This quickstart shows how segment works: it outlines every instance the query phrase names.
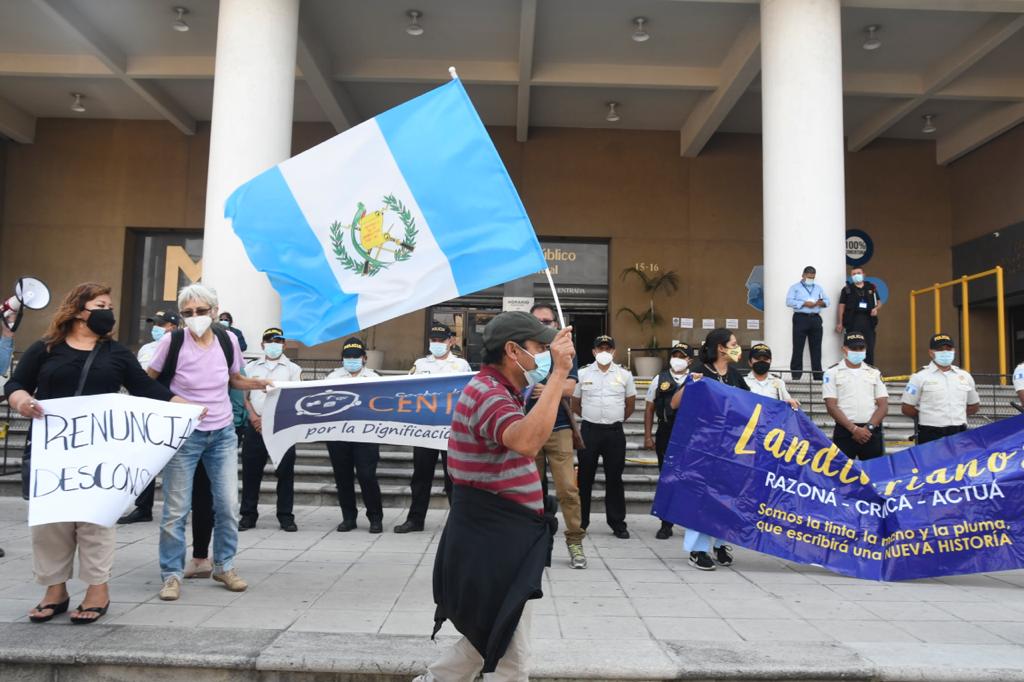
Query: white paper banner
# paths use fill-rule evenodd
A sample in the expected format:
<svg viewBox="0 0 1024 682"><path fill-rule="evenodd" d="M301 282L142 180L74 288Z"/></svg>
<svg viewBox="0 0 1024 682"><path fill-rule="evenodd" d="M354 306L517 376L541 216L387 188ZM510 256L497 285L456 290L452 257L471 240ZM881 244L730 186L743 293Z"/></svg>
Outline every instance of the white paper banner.
<svg viewBox="0 0 1024 682"><path fill-rule="evenodd" d="M195 428L202 406L167 402L118 394L103 394L39 401L46 414L32 423L31 471L29 526L58 522L88 522L110 527L163 468Z"/></svg>

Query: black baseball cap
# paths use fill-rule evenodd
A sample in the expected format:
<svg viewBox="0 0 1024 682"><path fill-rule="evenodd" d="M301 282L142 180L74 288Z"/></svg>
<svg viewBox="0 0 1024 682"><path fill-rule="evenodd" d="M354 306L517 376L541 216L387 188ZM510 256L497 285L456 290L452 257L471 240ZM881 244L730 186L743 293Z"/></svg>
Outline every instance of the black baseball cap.
<svg viewBox="0 0 1024 682"><path fill-rule="evenodd" d="M489 350L496 350L500 348L508 341L533 340L541 343L548 344L552 342L557 334L556 330L543 324L532 314L522 311L504 312L496 316L485 326L482 336L485 348Z"/></svg>
<svg viewBox="0 0 1024 682"><path fill-rule="evenodd" d="M772 358L772 353L770 347L764 343L758 343L751 346L748 355L750 358L761 357L766 357L770 359Z"/></svg>
<svg viewBox="0 0 1024 682"><path fill-rule="evenodd" d="M428 339L435 339L446 340L454 335L449 327L443 323L434 322L431 326L428 336Z"/></svg>
<svg viewBox="0 0 1024 682"><path fill-rule="evenodd" d="M847 333L844 338L844 345L848 348L866 348L866 340L863 334L856 332Z"/></svg>
<svg viewBox="0 0 1024 682"><path fill-rule="evenodd" d="M596 348L601 345L607 345L614 349L615 347L615 341L611 336L607 335L598 335L594 340L592 348Z"/></svg>
<svg viewBox="0 0 1024 682"><path fill-rule="evenodd" d="M171 323L180 326L180 317L174 312L160 310L155 312L152 316L147 318L146 321L151 323L164 325L163 324Z"/></svg>
<svg viewBox="0 0 1024 682"><path fill-rule="evenodd" d="M277 327L269 327L263 331L262 339L264 342L277 340L284 341L285 339L282 328Z"/></svg>
<svg viewBox="0 0 1024 682"><path fill-rule="evenodd" d="M343 342L342 353L342 358L359 358L366 355L366 347L362 340L357 337L351 337Z"/></svg>
<svg viewBox="0 0 1024 682"><path fill-rule="evenodd" d="M689 345L684 342L679 342L672 346L672 348L670 352L670 356L676 352L681 352L687 357L692 357L693 351Z"/></svg>
<svg viewBox="0 0 1024 682"><path fill-rule="evenodd" d="M940 333L932 336L929 343L929 349L936 350L944 346L955 347L955 344L952 338L948 334Z"/></svg>

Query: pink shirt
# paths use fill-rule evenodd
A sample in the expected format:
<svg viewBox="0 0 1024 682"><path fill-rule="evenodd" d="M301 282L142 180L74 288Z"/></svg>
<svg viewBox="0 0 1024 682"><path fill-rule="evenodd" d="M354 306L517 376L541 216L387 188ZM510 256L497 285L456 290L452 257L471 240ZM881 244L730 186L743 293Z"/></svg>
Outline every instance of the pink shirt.
<svg viewBox="0 0 1024 682"><path fill-rule="evenodd" d="M233 424L233 416L228 384L230 376L239 372L242 366L242 354L235 333L227 333L233 348L234 359L230 372L220 343L215 337L208 347L202 348L187 329L184 335L184 342L179 355L175 374L169 387L173 393L188 401L206 407L209 414L197 425L197 430L204 431L218 430ZM167 334L161 339L148 367L158 373L163 369L169 350L172 334Z"/></svg>

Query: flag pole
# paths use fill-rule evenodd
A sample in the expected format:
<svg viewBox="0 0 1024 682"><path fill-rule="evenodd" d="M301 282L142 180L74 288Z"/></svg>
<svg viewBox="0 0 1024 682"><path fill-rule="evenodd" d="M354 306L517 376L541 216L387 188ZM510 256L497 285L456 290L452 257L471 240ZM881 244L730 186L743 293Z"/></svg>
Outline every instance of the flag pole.
<svg viewBox="0 0 1024 682"><path fill-rule="evenodd" d="M455 67L451 65L448 69L448 70L453 80L458 80L458 75Z"/></svg>
<svg viewBox="0 0 1024 682"><path fill-rule="evenodd" d="M545 272L551 290L559 321L560 327L564 329L566 325L559 299L553 280L551 273L550 268L545 268Z"/></svg>

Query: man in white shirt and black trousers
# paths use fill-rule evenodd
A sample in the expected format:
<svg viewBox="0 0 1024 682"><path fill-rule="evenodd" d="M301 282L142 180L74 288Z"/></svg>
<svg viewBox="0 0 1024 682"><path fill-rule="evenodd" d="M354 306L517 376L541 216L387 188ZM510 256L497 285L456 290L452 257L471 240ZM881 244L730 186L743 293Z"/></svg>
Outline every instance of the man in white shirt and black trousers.
<svg viewBox="0 0 1024 682"><path fill-rule="evenodd" d="M586 530L589 524L593 485L596 475L598 459L602 458L606 481L605 511L608 524L617 538L626 539L630 537L627 527L624 488L622 477L625 465L626 442L622 423L631 416L635 408L636 392L634 379L630 371L614 363L615 340L610 336L602 335L596 338L593 345L595 362L579 370L579 380L574 391L572 405L574 413L582 417L581 431L585 446L578 454L579 468L578 472L581 507L581 526Z"/></svg>
<svg viewBox="0 0 1024 682"><path fill-rule="evenodd" d="M888 394L879 370L865 363L866 339L861 333L848 333L845 337L843 349L845 356L843 360L825 371L822 386L822 396L829 414L836 422L832 440L844 454L851 458L864 460L880 457L885 454L882 424L888 409Z"/></svg>
<svg viewBox="0 0 1024 682"><path fill-rule="evenodd" d="M973 377L967 372L954 365L955 349L953 340L949 335L940 333L931 337L929 353L933 361L911 377L903 393L901 410L904 415L917 419L917 441L919 445L967 430L967 417L977 413L980 408L980 400Z"/></svg>

